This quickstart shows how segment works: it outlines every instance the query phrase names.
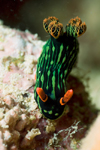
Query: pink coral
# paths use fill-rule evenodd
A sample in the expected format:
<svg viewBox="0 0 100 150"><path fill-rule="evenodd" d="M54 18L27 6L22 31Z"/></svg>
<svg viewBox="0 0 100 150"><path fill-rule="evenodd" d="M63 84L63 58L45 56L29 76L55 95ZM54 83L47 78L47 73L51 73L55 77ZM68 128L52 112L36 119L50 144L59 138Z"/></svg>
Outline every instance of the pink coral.
<svg viewBox="0 0 100 150"><path fill-rule="evenodd" d="M83 138L81 145L82 143L80 150L100 150L100 115L98 115L97 119L95 121L88 132L88 133L84 139Z"/></svg>

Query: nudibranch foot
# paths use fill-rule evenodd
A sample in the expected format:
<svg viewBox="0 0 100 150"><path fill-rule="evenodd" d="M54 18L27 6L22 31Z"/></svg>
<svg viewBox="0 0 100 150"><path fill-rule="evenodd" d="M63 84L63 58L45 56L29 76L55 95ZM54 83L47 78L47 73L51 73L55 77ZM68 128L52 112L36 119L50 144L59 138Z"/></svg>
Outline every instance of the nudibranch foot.
<svg viewBox="0 0 100 150"><path fill-rule="evenodd" d="M55 17L47 17L49 18L45 18L43 21L43 26L46 32L50 34L52 35L50 36L53 36L56 40L59 36L63 35L63 27L62 23L60 23L58 19Z"/></svg>
<svg viewBox="0 0 100 150"><path fill-rule="evenodd" d="M86 30L86 25L84 21L83 24L81 20L77 15L77 17L73 19L74 18L70 19L70 20L68 24L66 26L66 30L67 34L72 35L70 36L74 35L74 38L76 36L77 37L81 36L83 33L84 35L84 33Z"/></svg>
<svg viewBox="0 0 100 150"><path fill-rule="evenodd" d="M67 91L64 95L65 96L60 99L60 103L61 105L65 105L71 98L73 95L73 90L71 89Z"/></svg>

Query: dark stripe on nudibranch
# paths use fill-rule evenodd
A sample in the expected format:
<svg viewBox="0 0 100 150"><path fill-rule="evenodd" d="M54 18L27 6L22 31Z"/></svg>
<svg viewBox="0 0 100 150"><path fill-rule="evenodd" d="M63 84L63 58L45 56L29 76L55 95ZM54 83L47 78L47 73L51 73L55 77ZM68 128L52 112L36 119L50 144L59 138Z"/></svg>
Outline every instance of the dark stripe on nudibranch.
<svg viewBox="0 0 100 150"><path fill-rule="evenodd" d="M86 26L85 24L81 22L80 18L76 17L75 19L71 19L69 23L66 27L66 32L63 33L62 25L57 18L53 17L49 17L49 18L44 20L43 23L44 29L45 27L46 32L51 33L50 38L43 47L43 48L42 52L38 60L36 75L36 83L34 89L34 96L37 103L42 114L49 119L56 119L61 116L63 112L65 107L64 103L68 100L63 101L66 99L66 94L70 98L72 94L71 95L72 90L65 94L67 91L67 81L66 81L71 70L77 59L77 57L79 50L79 44L77 38L80 34L81 33L82 34L86 30ZM44 96L45 93L47 96L47 100L45 101L41 98L42 91ZM38 87L40 88L40 92L37 93L36 91ZM85 26L83 29L83 32L82 31L82 25ZM64 99L63 98L60 102L61 98L65 95ZM78 27L78 23L79 21L79 25ZM79 32L80 28L81 32Z"/></svg>

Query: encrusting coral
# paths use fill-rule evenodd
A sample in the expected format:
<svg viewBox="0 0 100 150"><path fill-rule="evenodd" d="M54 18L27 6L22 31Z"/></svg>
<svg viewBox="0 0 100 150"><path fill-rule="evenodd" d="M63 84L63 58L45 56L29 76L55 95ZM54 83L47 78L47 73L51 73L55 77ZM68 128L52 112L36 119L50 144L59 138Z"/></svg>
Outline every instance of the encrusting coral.
<svg viewBox="0 0 100 150"><path fill-rule="evenodd" d="M85 88L82 82L78 78L73 76L69 76L68 81L69 85L68 85L70 89L73 89L74 93L72 100L68 102L68 107L65 111L62 117L57 120L52 121L47 119L43 117L34 98L34 94L33 92L36 79L35 75L36 73L37 58L38 59L42 50L42 46L46 43L40 40L39 40L37 35L32 35L29 31L22 32L18 30L12 29L5 26L0 21L0 150L45 150L43 149L52 150L57 149L64 150L64 149L73 150L80 148L80 140L85 134L88 126L93 120L96 117L97 111L93 109L88 98L88 94L86 93Z"/></svg>

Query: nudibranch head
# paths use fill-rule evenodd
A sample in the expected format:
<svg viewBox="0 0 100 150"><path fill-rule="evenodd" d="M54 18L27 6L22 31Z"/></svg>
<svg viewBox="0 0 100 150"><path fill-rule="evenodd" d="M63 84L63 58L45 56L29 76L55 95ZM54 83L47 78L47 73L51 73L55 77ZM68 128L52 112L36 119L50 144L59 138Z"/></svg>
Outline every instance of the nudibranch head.
<svg viewBox="0 0 100 150"><path fill-rule="evenodd" d="M57 101L54 101L51 97L46 94L45 93L42 88L37 88L36 91L40 99L39 101L40 109L41 113L47 118L53 120L51 119L56 119L63 114L66 103L70 100L73 94L73 90L71 89L66 92L64 96L65 97L62 97L55 100Z"/></svg>
<svg viewBox="0 0 100 150"><path fill-rule="evenodd" d="M78 37L83 34L86 30L86 24L82 23L81 19L77 17L73 19L72 18L66 26L66 30L67 31L63 32L63 26L56 17L50 17L43 20L43 26L46 32L50 34L50 38L43 47L42 53L41 54L38 60L37 66L36 77L36 83L34 89L34 97L37 103L41 113L47 118L53 120L58 118L63 114L65 107L67 103L71 98L73 94L73 90L71 89L67 90L67 80L68 76L72 69L77 59L77 57L79 50L79 44L77 38Z"/></svg>

